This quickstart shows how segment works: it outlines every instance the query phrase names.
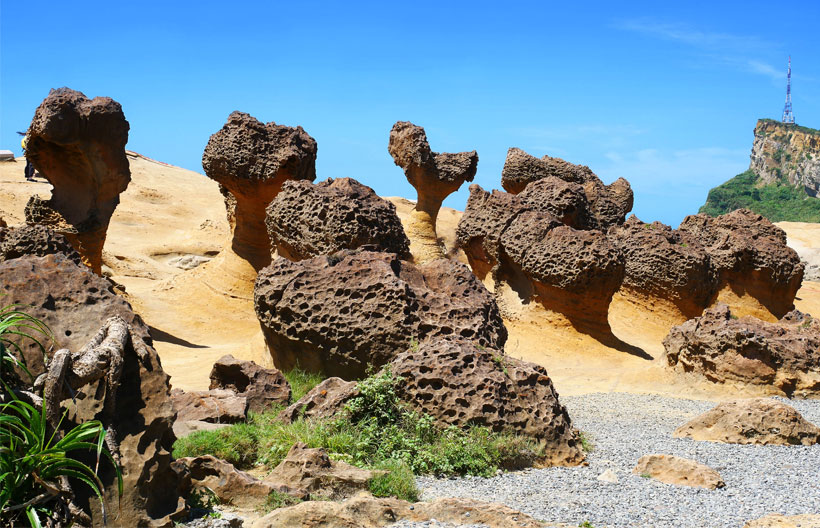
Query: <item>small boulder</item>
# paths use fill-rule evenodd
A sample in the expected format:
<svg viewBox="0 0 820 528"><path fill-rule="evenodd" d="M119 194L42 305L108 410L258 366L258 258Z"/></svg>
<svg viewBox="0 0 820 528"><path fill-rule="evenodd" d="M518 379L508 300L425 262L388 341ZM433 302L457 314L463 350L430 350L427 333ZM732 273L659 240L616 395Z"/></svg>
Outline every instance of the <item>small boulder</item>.
<svg viewBox="0 0 820 528"><path fill-rule="evenodd" d="M715 489L724 487L725 484L718 472L708 466L692 460L671 455L655 454L642 456L633 471L635 475L647 476L668 484Z"/></svg>
<svg viewBox="0 0 820 528"><path fill-rule="evenodd" d="M273 369L266 369L251 361L237 359L230 355L224 355L213 366L210 375L210 390L221 389L234 392L237 396L247 399L247 411L258 413L266 411L274 404L288 404L291 397L291 388L281 371Z"/></svg>
<svg viewBox="0 0 820 528"><path fill-rule="evenodd" d="M210 455L205 455L196 457L186 457L175 460L172 465L179 474L187 475L190 480L185 491L189 492L197 488L206 488L212 490L221 504L228 504L235 507L256 509L263 504L272 491L281 491L277 487L257 479L245 472L238 470L231 464L215 457Z"/></svg>
<svg viewBox="0 0 820 528"><path fill-rule="evenodd" d="M190 391L184 391L175 388L171 393L171 399L177 415L177 421L183 422L194 421L203 421L213 423L235 423L245 420L248 408L248 402L246 398L228 390Z"/></svg>
<svg viewBox="0 0 820 528"><path fill-rule="evenodd" d="M696 417L674 431L673 436L691 438L695 440L740 444L783 445L812 445L820 442L820 429L804 419L802 415L793 408L776 400L763 398L754 398L725 402L705 413Z"/></svg>
<svg viewBox="0 0 820 528"><path fill-rule="evenodd" d="M617 475L612 469L607 469L597 477L597 480L603 482L611 484L615 484L619 482Z"/></svg>
<svg viewBox="0 0 820 528"><path fill-rule="evenodd" d="M747 522L742 528L820 528L820 514L785 515L777 514L770 514L761 518Z"/></svg>
<svg viewBox="0 0 820 528"><path fill-rule="evenodd" d="M322 498L330 500L338 500L349 497L361 491L366 490L370 479L384 472L364 470L341 461L332 461L325 450L320 448L309 448L303 443L299 442L292 446L285 459L266 476L264 482L290 495L302 498Z"/></svg>
<svg viewBox="0 0 820 528"><path fill-rule="evenodd" d="M299 419L320 419L333 417L342 411L346 403L358 394L357 383L352 381L345 381L337 377L332 377L324 380L308 392L304 396L284 410L278 415L277 419L285 423L291 423Z"/></svg>
<svg viewBox="0 0 820 528"><path fill-rule="evenodd" d="M282 256L291 260L301 260L321 255L333 254L340 250L365 247L371 250L393 252L404 258L409 257L409 240L405 234L394 205L378 196L372 189L350 178L328 179L315 185L307 181L290 181L285 183L282 190L267 208L266 224L273 248Z"/></svg>

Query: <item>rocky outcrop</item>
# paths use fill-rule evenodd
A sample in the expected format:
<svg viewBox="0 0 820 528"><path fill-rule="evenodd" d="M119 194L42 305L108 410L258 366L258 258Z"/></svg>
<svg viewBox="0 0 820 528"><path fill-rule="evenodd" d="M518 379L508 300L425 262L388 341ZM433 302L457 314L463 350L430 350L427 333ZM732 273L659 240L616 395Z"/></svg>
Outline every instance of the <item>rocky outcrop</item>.
<svg viewBox="0 0 820 528"><path fill-rule="evenodd" d="M255 309L275 365L279 369L288 370L298 365L304 369L346 379L357 379L364 376L367 365L382 366L412 343L443 335L457 335L487 347L502 348L507 336L498 308L491 295L465 265L444 259L417 266L401 260L395 254L364 251L346 251L329 256L322 256L297 262L279 259L259 273L255 287Z"/></svg>
<svg viewBox="0 0 820 528"><path fill-rule="evenodd" d="M417 190L417 202L408 224L407 229L411 244L410 249L417 263L421 264L443 257L444 253L436 233L436 220L443 201L449 195L457 190L466 181L472 181L477 171L478 156L475 151L455 153L436 153L431 150L424 129L409 122L398 121L393 127L390 133L388 149L396 165L402 168L408 181Z"/></svg>
<svg viewBox="0 0 820 528"><path fill-rule="evenodd" d="M210 375L210 390L225 390L230 391L247 400L247 408L249 412L259 413L267 411L273 404L288 404L291 397L291 388L281 371L273 369L266 369L251 361L237 359L230 355L224 355L213 365Z"/></svg>
<svg viewBox="0 0 820 528"><path fill-rule="evenodd" d="M503 283L510 285L523 300L536 300L549 310L563 315L579 331L604 338L612 335L607 317L610 300L621 285L625 271L624 259L617 247L602 232L595 230L578 230L562 224L556 217L525 197L496 191L489 193L472 184L467 207L457 229L458 242L465 252L476 275L483 278L490 272L496 285ZM529 186L522 194L530 192Z"/></svg>
<svg viewBox="0 0 820 528"><path fill-rule="evenodd" d="M796 252L787 246L785 232L761 216L743 208L717 217L711 217L705 214L687 216L678 228L682 241L692 246L702 245L708 255L718 281L718 299L728 303L740 314L748 314L775 320L783 316L793 308L794 298L803 278L803 266Z"/></svg>
<svg viewBox="0 0 820 528"><path fill-rule="evenodd" d="M634 474L655 479L668 484L712 489L723 488L725 484L719 473L710 467L692 460L671 455L655 454L642 456L633 470Z"/></svg>
<svg viewBox="0 0 820 528"><path fill-rule="evenodd" d="M98 97L90 100L82 93L67 88L53 89L37 109L28 131L26 156L40 175L46 178L53 187L51 199L45 200L33 195L25 209L26 223L47 225L65 236L95 273L101 274L101 256L109 221L119 201L119 196L127 187L130 181L130 171L125 152L129 127L119 103L108 97Z"/></svg>
<svg viewBox="0 0 820 528"><path fill-rule="evenodd" d="M353 398L358 395L357 383L352 381L345 381L337 377L332 377L324 380L312 389L301 398L280 413L277 419L285 423L291 423L299 419L320 419L334 417L343 410L345 405Z"/></svg>
<svg viewBox="0 0 820 528"><path fill-rule="evenodd" d="M579 438L564 407L560 404L551 380L543 367L507 356L501 351L451 337L429 340L416 348L412 347L399 355L390 363L391 373L402 380L397 386L398 395L409 407L432 416L441 423L463 427L474 425L486 426L495 431L510 431L542 441L546 448L546 458L539 463L553 465L575 465L581 463L584 457Z"/></svg>
<svg viewBox="0 0 820 528"><path fill-rule="evenodd" d="M236 423L245 420L248 410L248 400L242 396L238 396L235 392L228 390L190 391L183 391L175 388L171 393L172 404L177 415L176 420L180 422L201 421L210 423L225 424Z"/></svg>
<svg viewBox="0 0 820 528"><path fill-rule="evenodd" d="M116 479L112 467L101 466L100 477L105 485L105 494L109 507L108 525L126 527L135 526L170 527L185 514L185 505L179 494L179 476L170 468L172 447L175 439L172 429L175 415L169 396L169 379L162 369L147 328L125 300L115 294L111 282L96 275L86 266L79 266L61 254L51 254L44 256L25 256L0 263L0 281L5 303L19 303L27 305L27 312L45 322L50 328L54 337L53 349L81 350L99 333L100 327L110 316L119 315L129 326L128 338L124 343L122 368L110 425L119 448L124 485L124 494L121 501L117 498ZM79 406L75 420L94 418L106 406L97 399L110 396L92 392L76 396ZM29 367L36 376L45 371L42 354L34 348L24 348ZM102 524L98 503L94 497L80 497L97 523Z"/></svg>
<svg viewBox="0 0 820 528"><path fill-rule="evenodd" d="M629 184L625 179L621 178L607 186L586 166L572 164L561 159L548 156L539 159L517 148L510 148L502 172L502 187L507 191L514 194L522 193L531 183L545 179L557 179L574 185L574 189L580 190L585 196L588 215L584 226L569 224L576 228L605 230L610 226L623 223L626 214L633 208L633 193Z"/></svg>
<svg viewBox="0 0 820 528"><path fill-rule="evenodd" d="M320 448L308 448L304 443L298 442L292 446L284 460L265 477L264 482L290 495L305 499L315 499L338 500L346 498L366 489L370 479L384 472L364 470L341 461L332 461L325 450Z"/></svg>
<svg viewBox="0 0 820 528"><path fill-rule="evenodd" d="M328 255L344 249L366 248L371 250L393 252L404 258L408 258L410 242L405 234L394 205L378 196L372 189L350 178L328 179L315 185L307 181L286 182L281 191L267 208L266 224L271 241L278 254L291 260L301 260L321 255Z"/></svg>
<svg viewBox="0 0 820 528"><path fill-rule="evenodd" d="M794 310L776 323L769 323L750 316L736 317L726 305L722 303L705 311L702 316L673 327L663 342L668 366L680 372L692 372L712 382L762 386L787 395L817 395L820 391L820 357L817 353L820 348L820 321Z"/></svg>
<svg viewBox="0 0 820 528"><path fill-rule="evenodd" d="M77 264L81 264L82 260L79 254L64 236L45 226L39 225L25 225L10 228L0 226L0 261L6 261L26 255L43 256L50 254L61 254Z"/></svg>
<svg viewBox="0 0 820 528"><path fill-rule="evenodd" d="M777 445L812 445L820 442L820 429L807 421L792 407L773 399L756 398L724 402L675 430L672 436L691 438L695 440L740 444Z"/></svg>
<svg viewBox="0 0 820 528"><path fill-rule="evenodd" d="M281 491L278 487L258 479L243 471L237 469L231 464L210 455L180 458L173 462L174 469L187 478L183 490L188 493L197 489L207 489L214 493L220 504L225 504L240 508L255 509L264 504L269 494L274 491Z"/></svg>
<svg viewBox="0 0 820 528"><path fill-rule="evenodd" d="M679 315L680 322L699 315L711 304L718 289L717 271L712 268L710 259L704 247L697 241L657 221L650 224L644 223L633 215L622 225L610 227L607 236L625 257L625 274L621 291L636 302L646 304L648 309L655 310L659 303L670 304Z"/></svg>
<svg viewBox="0 0 820 528"><path fill-rule="evenodd" d="M271 262L271 246L265 225L265 209L279 192L286 180L315 180L316 141L300 127L286 127L272 122L264 124L247 114L233 111L223 128L211 136L203 154L202 163L206 175L216 181L230 193L231 199L226 195L226 206L235 202L234 223L231 247L234 253L258 270Z"/></svg>
<svg viewBox="0 0 820 528"><path fill-rule="evenodd" d="M768 119L760 119L756 124L749 168L756 173L764 184L778 183L785 181L796 187L803 187L810 196L816 196L820 187L820 131L783 123Z"/></svg>
<svg viewBox="0 0 820 528"><path fill-rule="evenodd" d="M413 503L393 498L377 498L361 495L342 502L318 501L305 502L292 506L276 510L254 522L252 528L374 528L388 526L400 521L415 522L429 522L433 520L454 525L486 526L490 528L546 528L546 524L504 505L459 498L438 499L434 501Z"/></svg>

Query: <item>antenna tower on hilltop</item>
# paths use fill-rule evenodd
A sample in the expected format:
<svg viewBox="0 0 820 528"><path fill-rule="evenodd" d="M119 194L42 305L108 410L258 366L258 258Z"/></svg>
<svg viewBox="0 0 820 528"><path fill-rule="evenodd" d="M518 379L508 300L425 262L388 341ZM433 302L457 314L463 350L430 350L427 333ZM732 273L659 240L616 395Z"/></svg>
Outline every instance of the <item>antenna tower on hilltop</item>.
<svg viewBox="0 0 820 528"><path fill-rule="evenodd" d="M782 120L783 123L794 124L795 120L792 110L791 91L791 61L789 56L788 68L787 81L787 87L786 100Z"/></svg>

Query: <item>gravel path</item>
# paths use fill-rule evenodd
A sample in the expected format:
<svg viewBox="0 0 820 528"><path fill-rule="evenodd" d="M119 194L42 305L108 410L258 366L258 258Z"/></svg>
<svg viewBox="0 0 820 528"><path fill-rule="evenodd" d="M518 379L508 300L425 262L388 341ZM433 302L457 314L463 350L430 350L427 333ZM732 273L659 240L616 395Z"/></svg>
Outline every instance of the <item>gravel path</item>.
<svg viewBox="0 0 820 528"><path fill-rule="evenodd" d="M562 398L576 427L585 432L594 445L586 467L534 469L505 474L491 478L471 477L452 479L418 478L424 501L440 497L465 497L504 503L543 521L567 523L574 526L587 521L595 527L672 527L691 528L742 527L745 522L772 513L789 514L820 513L820 446L755 446L731 445L671 438L672 431L693 417L714 407L715 403L657 396L611 393L568 397ZM630 473L639 458L648 453L672 454L696 460L718 470L726 483L726 488L713 491L668 485ZM797 409L808 420L820 426L820 401L782 400ZM602 482L596 478L607 469L614 471L619 479L617 483Z"/></svg>

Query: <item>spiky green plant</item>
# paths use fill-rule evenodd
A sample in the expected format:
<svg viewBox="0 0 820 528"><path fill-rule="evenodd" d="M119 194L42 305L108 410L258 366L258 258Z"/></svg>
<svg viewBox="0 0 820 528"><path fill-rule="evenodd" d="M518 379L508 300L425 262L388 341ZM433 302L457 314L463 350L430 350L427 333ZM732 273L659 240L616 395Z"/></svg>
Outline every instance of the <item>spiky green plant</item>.
<svg viewBox="0 0 820 528"><path fill-rule="evenodd" d="M29 340L39 348L45 359L46 349L43 340L53 340L52 333L44 323L33 316L21 310L22 304L12 304L0 308L0 381L6 382L2 374L8 368L13 369L17 367L33 379L32 375L24 361L24 355L19 342Z"/></svg>
<svg viewBox="0 0 820 528"><path fill-rule="evenodd" d="M0 519L12 525L19 516L24 515L33 528L41 527L41 521L55 511L60 494L60 481L62 477L73 478L88 485L100 501L103 515L105 519L105 503L102 493L103 485L97 474L101 456L105 456L116 469L119 496L123 491L123 484L120 470L104 446L105 429L99 421L89 421L76 426L61 437L55 432L50 433L44 403L40 409L15 397L10 401L0 405L0 497ZM97 461L94 469L68 455L77 451L91 451L96 453Z"/></svg>

